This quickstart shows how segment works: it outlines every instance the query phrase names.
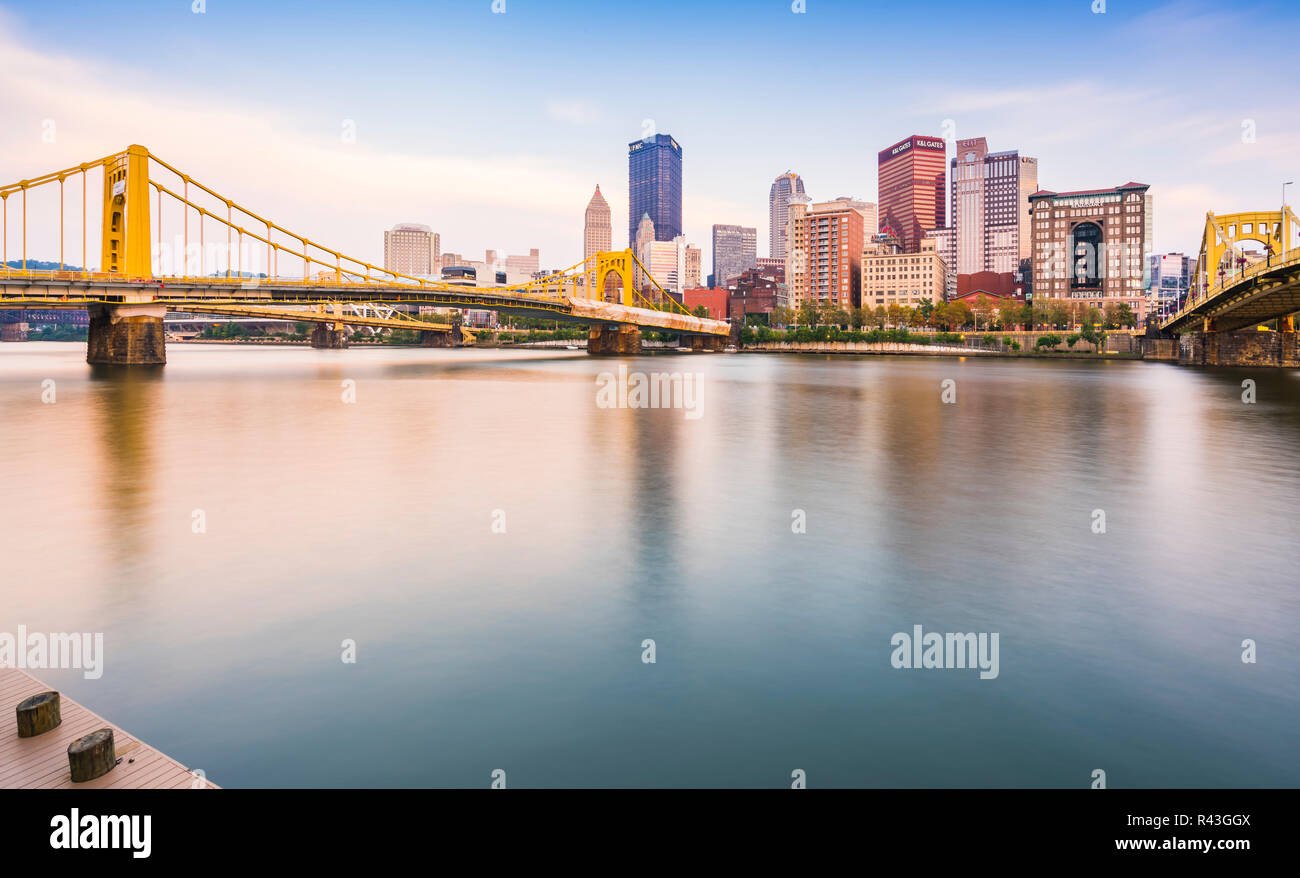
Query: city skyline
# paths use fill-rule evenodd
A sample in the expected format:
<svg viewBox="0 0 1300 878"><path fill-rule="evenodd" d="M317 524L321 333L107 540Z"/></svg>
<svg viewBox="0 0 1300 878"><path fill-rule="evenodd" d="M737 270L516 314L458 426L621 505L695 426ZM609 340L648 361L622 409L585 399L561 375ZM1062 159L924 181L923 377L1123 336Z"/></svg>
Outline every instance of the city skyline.
<svg viewBox="0 0 1300 878"><path fill-rule="evenodd" d="M615 88L561 72L542 90L520 84L513 70L540 57L542 38L574 22L573 8L546 11L516 2L505 15L459 10L440 12L440 35L451 48L445 66L490 40L508 70L439 94L439 111L419 119L379 93L387 81L406 74L429 83L438 69L402 61L376 67L368 80L313 90L290 110L264 96L267 76L275 91L295 89L305 81L340 82L362 57L331 71L312 41L318 26L307 20L300 41L276 39L289 14L267 9L265 34L236 32L231 16L214 6L202 15L155 12L159 51L120 63L104 47L123 35L126 23L88 28L71 19L56 34L45 31L35 11L0 5L0 109L11 122L0 136L14 178L141 141L160 155L177 157L255 206L276 205L287 223L313 232L334 246L379 263L383 255L374 230L414 221L439 230L449 250L518 252L539 246L546 266L572 264L583 254L571 219L598 182L625 172L624 145L651 132L669 132L688 148L682 234L705 247L714 223L752 226L770 237L768 195L774 170L790 166L813 183L815 201L846 194L878 203L872 154L912 133L931 133L950 141L978 135L1040 159L1039 186L1066 192L1132 179L1149 183L1156 198L1153 253L1193 251L1207 209L1223 212L1277 200L1300 150L1295 97L1245 94L1169 47L1211 37L1225 56L1284 49L1284 28L1249 34L1250 48L1234 45L1248 28L1226 12L1201 4L1143 4L1135 12L1035 11L1036 23L999 31L1007 40L1052 29L1072 34L1098 59L1126 58L1124 64L1099 63L1089 75L1025 67L1020 77L974 70L955 88L938 72L901 82L886 104L840 118L833 143L802 126L765 135L761 148L736 150L732 132L770 98L788 99L806 76L795 68L786 77L745 62L752 87L725 109L665 97L664 82ZM824 1L800 16L781 6L735 24L743 35L778 26L816 44L868 15L850 6ZM386 4L368 16L343 6L336 12L373 31L388 28L397 14L415 16L410 29L392 31L399 44L433 36L432 25L406 4ZM670 84L708 74L720 61L683 54L680 69L665 73ZM1047 122L1078 105L1088 105L1089 138ZM945 65L957 65L978 53L965 40L940 43ZM629 216L621 186L605 187L616 223ZM866 63L868 71L885 72L901 49L886 47ZM444 124L472 106L484 125ZM162 95L145 84L164 71L175 88ZM501 136L515 122L546 137ZM701 26L727 11L707 4L699 10ZM891 9L891 20L903 24L919 13ZM652 39L668 26L658 22L637 39ZM627 13L607 12L601 23L619 23ZM1150 51L1130 53L1136 35Z"/></svg>

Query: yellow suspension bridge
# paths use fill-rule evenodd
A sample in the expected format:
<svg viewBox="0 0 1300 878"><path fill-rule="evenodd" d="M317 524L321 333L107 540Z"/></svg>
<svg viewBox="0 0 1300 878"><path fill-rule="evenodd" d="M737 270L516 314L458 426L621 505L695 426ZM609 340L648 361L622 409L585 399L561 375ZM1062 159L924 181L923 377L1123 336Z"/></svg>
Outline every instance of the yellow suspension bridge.
<svg viewBox="0 0 1300 878"><path fill-rule="evenodd" d="M664 291L631 251L602 252L555 274L521 284L481 286L405 275L351 257L283 227L197 181L137 144L121 152L0 188L3 217L3 252L0 256L0 307L87 308L90 318L89 363L152 364L166 362L162 319L166 311L261 317L316 323L313 343L322 347L341 346L344 325L415 330L453 344L468 335L457 322L429 322L380 305L427 306L442 309L474 309L588 324L590 353L635 353L642 328L680 334L696 350L722 349L731 331L729 322L694 316ZM51 226L57 222L59 270L29 269L29 238L52 248ZM89 270L90 230L98 227L99 270ZM67 267L69 253L80 256L80 269ZM89 195L100 190L102 201Z"/></svg>

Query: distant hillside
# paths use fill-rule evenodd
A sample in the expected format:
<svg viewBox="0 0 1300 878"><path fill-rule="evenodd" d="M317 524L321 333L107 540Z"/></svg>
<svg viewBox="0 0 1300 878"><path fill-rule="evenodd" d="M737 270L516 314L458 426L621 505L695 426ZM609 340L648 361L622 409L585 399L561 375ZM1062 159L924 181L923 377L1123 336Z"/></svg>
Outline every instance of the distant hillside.
<svg viewBox="0 0 1300 878"><path fill-rule="evenodd" d="M43 271L54 270L60 270L60 266L58 262L54 262L31 259L26 260L26 268L29 270L39 270ZM17 260L11 260L5 263L5 267L23 269L23 261L19 259ZM83 270L78 266L64 263L61 270L78 271Z"/></svg>
<svg viewBox="0 0 1300 878"><path fill-rule="evenodd" d="M26 269L43 271L60 270L59 263L42 260L28 259L26 263ZM266 273L234 272L229 273L234 277L263 279L267 277ZM24 263L20 260L11 260L3 264L9 268L22 269ZM68 271L82 271L79 266L65 264L61 269ZM217 278L226 276L226 272L213 272L207 276Z"/></svg>

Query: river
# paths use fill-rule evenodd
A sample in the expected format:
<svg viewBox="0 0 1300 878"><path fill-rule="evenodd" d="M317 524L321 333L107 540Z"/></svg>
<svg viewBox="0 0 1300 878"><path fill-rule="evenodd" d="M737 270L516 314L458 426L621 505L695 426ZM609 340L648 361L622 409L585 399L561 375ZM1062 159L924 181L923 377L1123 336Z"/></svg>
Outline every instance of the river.
<svg viewBox="0 0 1300 878"><path fill-rule="evenodd" d="M788 786L801 770L809 787L1088 787L1099 768L1111 787L1300 786L1295 732L1300 712L1300 371L1188 368L1153 362L713 354L594 359L582 352L170 345L165 369L91 370L81 343L0 344L0 631L103 632L103 676L65 669L32 673L224 787L489 786L500 769L511 786ZM894 668L895 634L924 632L998 634L997 676L969 668ZM693 409L598 405L599 373L699 372ZM1255 381L1256 403L1243 403L1243 380Z"/></svg>

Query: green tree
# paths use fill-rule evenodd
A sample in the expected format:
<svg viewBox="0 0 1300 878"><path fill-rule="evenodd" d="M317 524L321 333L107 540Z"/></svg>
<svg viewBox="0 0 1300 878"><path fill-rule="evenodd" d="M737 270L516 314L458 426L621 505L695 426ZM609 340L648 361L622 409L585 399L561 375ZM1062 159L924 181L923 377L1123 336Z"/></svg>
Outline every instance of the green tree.
<svg viewBox="0 0 1300 878"><path fill-rule="evenodd" d="M798 322L801 326L810 327L814 327L818 325L818 307L812 301L806 300L800 304L798 311Z"/></svg>

